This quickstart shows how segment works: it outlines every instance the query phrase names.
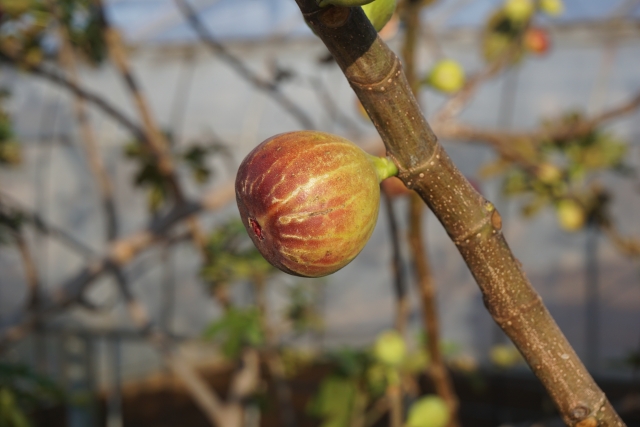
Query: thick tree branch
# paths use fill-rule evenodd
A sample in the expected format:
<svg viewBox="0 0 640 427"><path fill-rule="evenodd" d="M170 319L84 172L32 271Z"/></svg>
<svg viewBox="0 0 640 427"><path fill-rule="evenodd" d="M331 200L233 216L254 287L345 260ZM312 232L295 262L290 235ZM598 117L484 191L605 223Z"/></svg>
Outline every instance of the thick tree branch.
<svg viewBox="0 0 640 427"><path fill-rule="evenodd" d="M398 59L377 35L360 8L318 7L314 0L296 0L305 18L328 47L364 106L385 143L389 156L393 158L400 171L399 175L408 187L416 190L438 218L462 255L482 291L485 303L492 317L516 345L534 372L546 388L567 425L574 426L583 423L623 426L623 422L582 364L526 277L520 264L512 254L501 232L501 218L494 206L477 193L451 161L424 118L407 82Z"/></svg>

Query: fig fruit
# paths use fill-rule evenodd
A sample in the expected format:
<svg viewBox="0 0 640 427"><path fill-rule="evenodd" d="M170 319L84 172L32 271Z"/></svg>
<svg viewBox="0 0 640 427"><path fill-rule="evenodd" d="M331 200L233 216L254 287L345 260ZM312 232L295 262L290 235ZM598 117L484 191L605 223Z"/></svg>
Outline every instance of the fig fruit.
<svg viewBox="0 0 640 427"><path fill-rule="evenodd" d="M540 0L539 4L540 10L547 14L552 16L556 16L562 14L564 10L564 5L562 0Z"/></svg>
<svg viewBox="0 0 640 427"><path fill-rule="evenodd" d="M448 59L438 61L427 76L426 83L439 90L446 93L454 93L461 89L465 81L465 76L464 71L457 61L449 59Z"/></svg>
<svg viewBox="0 0 640 427"><path fill-rule="evenodd" d="M427 395L413 403L409 410L406 427L445 427L449 421L449 410L445 401L437 395Z"/></svg>
<svg viewBox="0 0 640 427"><path fill-rule="evenodd" d="M378 214L380 195L379 181L397 173L395 165L388 159L371 156L347 139L326 133L311 131L298 131L276 135L264 141L251 151L241 163L235 182L236 198L242 221L256 247L271 264L289 274L306 277L320 277L333 273L351 262L363 248L373 232Z"/></svg>
<svg viewBox="0 0 640 427"><path fill-rule="evenodd" d="M511 20L518 23L528 20L531 17L535 10L535 8L532 0L506 0L503 9L506 16Z"/></svg>
<svg viewBox="0 0 640 427"><path fill-rule="evenodd" d="M391 366L399 366L405 358L406 354L406 345L402 336L396 330L389 330L381 333L377 338L374 345L373 352L376 359L385 364Z"/></svg>
<svg viewBox="0 0 640 427"><path fill-rule="evenodd" d="M396 0L376 0L372 2L364 5L363 4L362 8L370 22L371 22L376 31L380 31L389 22L393 15L396 7Z"/></svg>
<svg viewBox="0 0 640 427"><path fill-rule="evenodd" d="M548 52L550 46L550 42L548 32L545 30L540 28L532 27L527 30L524 36L524 44L527 49L536 54L542 55Z"/></svg>
<svg viewBox="0 0 640 427"><path fill-rule="evenodd" d="M493 364L494 364L498 367L506 369L514 366L523 361L521 354L514 346L506 344L496 344L491 348L490 353L490 358Z"/></svg>
<svg viewBox="0 0 640 427"><path fill-rule="evenodd" d="M559 201L556 207L557 211L557 217L561 228L567 231L576 231L582 228L586 221L586 215L582 206L573 200L569 199Z"/></svg>
<svg viewBox="0 0 640 427"><path fill-rule="evenodd" d="M320 7L324 7L330 5L340 6L345 7L352 7L361 6L365 5L374 1L375 0L316 0L316 2Z"/></svg>

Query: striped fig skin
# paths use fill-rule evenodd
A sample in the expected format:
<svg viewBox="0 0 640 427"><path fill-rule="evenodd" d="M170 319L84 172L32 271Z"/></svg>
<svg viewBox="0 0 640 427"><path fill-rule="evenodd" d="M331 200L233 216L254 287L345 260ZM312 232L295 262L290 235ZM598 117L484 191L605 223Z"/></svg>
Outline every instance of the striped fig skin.
<svg viewBox="0 0 640 427"><path fill-rule="evenodd" d="M373 164L366 153L350 141L334 135L312 131L298 131L276 135L259 144L242 162L237 174L235 186L237 203L243 223L257 248L272 265L289 274L306 277L321 277L337 271L352 261L363 248L373 232L378 214L380 195L379 181Z"/></svg>

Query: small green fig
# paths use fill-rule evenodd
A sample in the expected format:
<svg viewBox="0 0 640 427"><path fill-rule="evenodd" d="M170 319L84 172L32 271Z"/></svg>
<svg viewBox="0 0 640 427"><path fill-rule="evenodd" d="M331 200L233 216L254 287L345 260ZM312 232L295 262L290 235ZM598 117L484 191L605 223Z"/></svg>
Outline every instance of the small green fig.
<svg viewBox="0 0 640 427"><path fill-rule="evenodd" d="M542 182L546 184L554 184L562 178L562 172L560 168L553 164L548 162L544 162L539 165L536 172L538 179Z"/></svg>
<svg viewBox="0 0 640 427"><path fill-rule="evenodd" d="M515 22L523 22L527 20L531 17L535 10L535 8L532 0L506 0L503 9L506 16L511 20Z"/></svg>
<svg viewBox="0 0 640 427"><path fill-rule="evenodd" d="M556 207L558 221L562 229L572 232L582 228L586 221L586 215L582 206L574 200L568 199L559 201Z"/></svg>
<svg viewBox="0 0 640 427"><path fill-rule="evenodd" d="M389 22L392 17L396 7L396 0L376 0L361 6L363 10L375 29L380 32L384 26Z"/></svg>
<svg viewBox="0 0 640 427"><path fill-rule="evenodd" d="M564 5L562 0L540 0L539 4L540 10L547 14L552 16L556 16L562 14L564 10Z"/></svg>
<svg viewBox="0 0 640 427"><path fill-rule="evenodd" d="M237 174L235 186L237 203L243 223L256 247L271 264L289 274L306 277L321 277L337 271L352 261L365 245L372 233L377 219L380 196L379 181L397 173L397 168L390 160L371 156L350 141L335 135L312 131L296 131L277 135L266 140L253 149L242 162Z"/></svg>
<svg viewBox="0 0 640 427"><path fill-rule="evenodd" d="M523 361L521 354L514 346L505 344L496 344L491 348L490 353L490 358L493 364L501 368L510 368Z"/></svg>
<svg viewBox="0 0 640 427"><path fill-rule="evenodd" d="M450 416L448 407L445 401L437 395L427 395L413 403L409 410L406 427L444 427L448 424Z"/></svg>
<svg viewBox="0 0 640 427"><path fill-rule="evenodd" d="M446 93L454 93L461 89L465 81L465 77L464 70L457 61L449 59L445 59L437 62L430 72L426 79L426 83L439 90Z"/></svg>
<svg viewBox="0 0 640 427"><path fill-rule="evenodd" d="M340 6L345 7L351 7L362 6L370 3L375 0L316 0L316 2L320 7L324 7L330 5Z"/></svg>
<svg viewBox="0 0 640 427"><path fill-rule="evenodd" d="M402 363L406 356L406 345L402 336L396 330L389 330L381 333L377 338L374 345L373 352L376 359L385 364L391 366L398 366Z"/></svg>

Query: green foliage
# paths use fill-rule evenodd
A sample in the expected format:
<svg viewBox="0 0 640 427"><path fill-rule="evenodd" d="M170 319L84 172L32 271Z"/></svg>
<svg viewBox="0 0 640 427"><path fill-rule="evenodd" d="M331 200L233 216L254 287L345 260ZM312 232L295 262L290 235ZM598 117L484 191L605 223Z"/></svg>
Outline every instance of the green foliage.
<svg viewBox="0 0 640 427"><path fill-rule="evenodd" d="M201 271L201 276L214 287L218 285L231 283L243 280L259 278L264 278L277 271L262 257L251 241L242 222L235 217L214 230L210 235L205 248L207 252L207 261Z"/></svg>
<svg viewBox="0 0 640 427"><path fill-rule="evenodd" d="M436 395L428 395L421 398L410 406L406 427L445 427L449 421L450 417L448 408L446 403L443 399Z"/></svg>
<svg viewBox="0 0 640 427"><path fill-rule="evenodd" d="M0 165L15 165L21 162L21 157L20 148L15 138L10 117L1 105L0 107ZM0 102L9 95L7 91L0 91Z"/></svg>
<svg viewBox="0 0 640 427"><path fill-rule="evenodd" d="M221 155L230 161L231 155L229 148L225 145L212 138L210 140L202 142L193 142L182 150L179 154L181 161L187 166L191 173L194 180L199 184L205 183L214 176L214 171L207 164L208 156Z"/></svg>
<svg viewBox="0 0 640 427"><path fill-rule="evenodd" d="M149 209L154 212L160 209L170 196L170 187L160 168L157 157L149 147L139 141L133 141L124 146L124 153L125 157L134 161L139 165L134 178L135 186L146 189ZM210 155L215 154L229 155L228 148L220 143L213 141L207 143L194 142L174 154L177 161L187 167L197 184L204 184L214 175L213 171L207 164ZM170 145L173 145L173 139L170 132L165 132L165 136Z"/></svg>
<svg viewBox="0 0 640 427"><path fill-rule="evenodd" d="M322 419L321 427L348 427L351 425L352 413L358 392L357 386L353 379L336 376L331 376L323 380L315 397L310 403L308 407L308 412L315 417Z"/></svg>
<svg viewBox="0 0 640 427"><path fill-rule="evenodd" d="M57 0L58 6L61 13L61 20L69 35L70 42L74 48L81 52L90 63L99 64L106 58L107 54L106 43L103 36L103 28L101 20L101 12L95 1L90 0Z"/></svg>
<svg viewBox="0 0 640 427"><path fill-rule="evenodd" d="M30 424L26 416L22 410L18 405L15 397L11 390L7 388L0 387L0 427L28 427Z"/></svg>
<svg viewBox="0 0 640 427"><path fill-rule="evenodd" d="M550 121L543 123L543 128L567 130L566 134L544 140L536 148L533 141L527 140L514 141L514 147L520 155L536 166L526 167L500 159L495 163L484 168L484 177L504 172L503 193L508 196L525 196L526 200L522 211L525 216L531 216L550 206L557 210L560 225L567 230L579 229L588 221L609 222L606 210L611 196L600 187L593 185L593 178L600 172L608 170L620 173L628 173L630 169L623 163L628 146L625 142L616 138L610 133L595 128L587 133L574 131L585 125L582 116L576 112L564 115L559 121ZM567 208L571 202L572 213ZM580 216L584 216L585 220L580 221Z"/></svg>
<svg viewBox="0 0 640 427"><path fill-rule="evenodd" d="M0 245L8 243L13 240L13 236L21 231L21 229L26 219L23 214L4 205L0 204Z"/></svg>
<svg viewBox="0 0 640 427"><path fill-rule="evenodd" d="M167 199L170 193L169 186L160 169L156 157L149 148L136 140L126 145L124 149L124 154L128 159L135 160L138 164L138 169L134 177L134 186L144 188L148 190L147 197L147 203L150 210L154 212L160 209Z"/></svg>
<svg viewBox="0 0 640 427"><path fill-rule="evenodd" d="M398 375L395 369L389 367L382 363L377 361L370 350L343 348L324 355L326 360L334 368L334 372L323 380L317 393L307 408L309 413L323 421L322 426L331 427L347 427L351 425L353 419L361 417L367 405L375 399L383 395L389 383L397 381Z"/></svg>
<svg viewBox="0 0 640 427"><path fill-rule="evenodd" d="M5 363L0 363L0 427L27 427L31 425L25 412L47 402L61 401L65 397L59 387L49 379L32 371L27 366Z"/></svg>
<svg viewBox="0 0 640 427"><path fill-rule="evenodd" d="M288 299L289 303L286 309L285 314L286 319L290 322L295 332L300 333L311 330L318 330L322 329L322 316L317 312L315 301L318 301L318 290L320 285L318 283L305 281L306 282L298 282L288 288Z"/></svg>
<svg viewBox="0 0 640 427"><path fill-rule="evenodd" d="M206 328L204 335L206 338L214 340L220 344L223 354L228 358L233 359L239 356L243 348L247 346L253 347L257 347L263 344L265 339L263 328L262 329L260 314L257 308L249 308L245 309L235 308L229 308L221 318L215 321Z"/></svg>

